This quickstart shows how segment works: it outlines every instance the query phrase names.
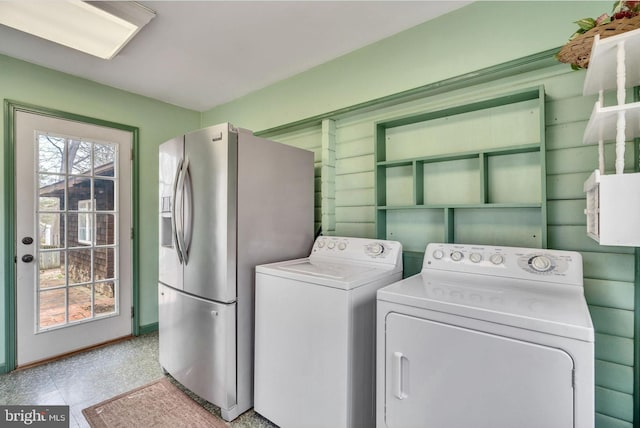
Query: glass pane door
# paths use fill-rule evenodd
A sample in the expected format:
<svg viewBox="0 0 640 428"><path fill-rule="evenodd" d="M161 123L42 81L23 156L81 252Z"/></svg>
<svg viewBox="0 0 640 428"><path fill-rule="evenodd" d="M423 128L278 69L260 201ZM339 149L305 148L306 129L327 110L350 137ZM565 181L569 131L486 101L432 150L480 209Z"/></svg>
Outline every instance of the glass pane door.
<svg viewBox="0 0 640 428"><path fill-rule="evenodd" d="M118 245L118 145L114 143L82 140L67 136L36 132L37 191L38 201L36 208L37 226L37 253L38 269L36 292L36 332L118 314Z"/></svg>

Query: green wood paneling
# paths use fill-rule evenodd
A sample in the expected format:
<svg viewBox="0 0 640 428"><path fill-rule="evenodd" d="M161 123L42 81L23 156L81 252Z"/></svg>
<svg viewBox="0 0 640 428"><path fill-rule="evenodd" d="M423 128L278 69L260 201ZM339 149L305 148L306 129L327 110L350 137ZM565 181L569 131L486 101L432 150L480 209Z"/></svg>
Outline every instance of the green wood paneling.
<svg viewBox="0 0 640 428"><path fill-rule="evenodd" d="M597 242L586 235L586 226L580 225L563 225L559 226L548 226L548 237L549 247L562 250L579 251L600 252L626 254L632 255L635 250L631 247L601 246Z"/></svg>
<svg viewBox="0 0 640 428"><path fill-rule="evenodd" d="M547 206L548 222L548 226L571 225L579 225L585 227L586 231L586 218L584 211L586 205L585 198L575 199L557 200L549 201Z"/></svg>
<svg viewBox="0 0 640 428"><path fill-rule="evenodd" d="M595 382L597 386L628 394L633 394L633 368L628 366L597 360L595 363Z"/></svg>
<svg viewBox="0 0 640 428"><path fill-rule="evenodd" d="M346 222L336 222L336 235L339 236L367 237L375 236L375 223L364 223L356 222L352 223Z"/></svg>
<svg viewBox="0 0 640 428"><path fill-rule="evenodd" d="M631 395L600 387L595 387L595 408L597 412L632 423L633 417L633 396Z"/></svg>
<svg viewBox="0 0 640 428"><path fill-rule="evenodd" d="M336 216L340 218L342 221L349 222L360 222L371 223L375 222L375 208L371 206L357 206L355 207L336 207Z"/></svg>
<svg viewBox="0 0 640 428"><path fill-rule="evenodd" d="M373 171L368 171L364 172L347 174L343 174L340 180L336 181L336 190L362 189L369 188L374 181L374 175Z"/></svg>
<svg viewBox="0 0 640 428"><path fill-rule="evenodd" d="M336 157L340 159L348 158L357 156L368 155L373 155L373 149L371 143L371 135L367 135L354 141L343 142L336 147ZM340 134L338 131L335 137L339 138Z"/></svg>
<svg viewBox="0 0 640 428"><path fill-rule="evenodd" d="M372 154L368 155L365 155L353 157L336 159L336 176L341 175L369 171L373 171L374 165L373 155Z"/></svg>
<svg viewBox="0 0 640 428"><path fill-rule="evenodd" d="M632 339L596 333L595 336L595 355L596 359L633 367L634 361L634 344Z"/></svg>
<svg viewBox="0 0 640 428"><path fill-rule="evenodd" d="M598 156L597 147L593 145L582 145L584 146L548 151L547 154L547 174L563 174L581 172L591 172L598 167ZM615 143L607 143L605 146L605 171L608 173L615 171L614 165L615 157ZM634 165L633 146L632 142L626 143L625 157L625 172L633 172Z"/></svg>
<svg viewBox="0 0 640 428"><path fill-rule="evenodd" d="M585 296L588 302L597 306L623 309L631 311L634 309L634 282L628 282L615 281L596 279L584 278L584 286Z"/></svg>
<svg viewBox="0 0 640 428"><path fill-rule="evenodd" d="M598 428L633 428L633 423L625 421L605 415L596 412L595 418L596 426Z"/></svg>
<svg viewBox="0 0 640 428"><path fill-rule="evenodd" d="M547 175L547 195L548 201L554 200L575 199L584 198L585 196L583 189L583 185L592 172L593 170L588 172L565 174Z"/></svg>
<svg viewBox="0 0 640 428"><path fill-rule="evenodd" d="M564 149L574 147L584 147L582 142L584 131L588 122L587 120L573 122L551 125L547 126L546 130L547 144L547 150L553 150Z"/></svg>
<svg viewBox="0 0 640 428"><path fill-rule="evenodd" d="M589 278L628 282L634 282L634 256L630 254L597 253L583 252L583 270L584 276Z"/></svg>
<svg viewBox="0 0 640 428"><path fill-rule="evenodd" d="M583 88L583 82L586 72L584 69L576 72L564 73L545 80L545 86L547 94L547 102L553 102L567 98L575 97L578 94L582 94ZM591 102L591 107L594 105Z"/></svg>
<svg viewBox="0 0 640 428"><path fill-rule="evenodd" d="M583 121L589 118L596 99L595 97L583 97L581 91L573 97L556 99L551 102L547 103L546 116L546 122L547 126L561 123L565 123L579 121Z"/></svg>
<svg viewBox="0 0 640 428"><path fill-rule="evenodd" d="M589 308L594 326L594 328L597 333L613 335L633 339L634 333L634 316L633 311L610 308L590 305Z"/></svg>
<svg viewBox="0 0 640 428"><path fill-rule="evenodd" d="M424 252L428 242L443 242L445 239L445 222L444 211L440 209L414 209L410 210L393 210L386 213L386 238L392 240L396 240L403 243L403 249L407 251Z"/></svg>
<svg viewBox="0 0 640 428"><path fill-rule="evenodd" d="M346 190L336 191L336 207L341 206L341 207L350 206L373 206L375 197L373 188L368 188L366 189L360 189ZM337 181L339 177L337 175L336 179Z"/></svg>
<svg viewBox="0 0 640 428"><path fill-rule="evenodd" d="M540 158L539 152L533 152L499 156L490 156L487 161L488 187L487 203L533 203L541 201L542 194L540 178L541 173Z"/></svg>

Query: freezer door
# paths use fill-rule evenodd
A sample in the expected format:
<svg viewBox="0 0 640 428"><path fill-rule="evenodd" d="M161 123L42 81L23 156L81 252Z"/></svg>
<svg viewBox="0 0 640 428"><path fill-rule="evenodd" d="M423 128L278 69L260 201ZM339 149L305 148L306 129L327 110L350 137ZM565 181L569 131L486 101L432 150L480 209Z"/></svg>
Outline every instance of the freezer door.
<svg viewBox="0 0 640 428"><path fill-rule="evenodd" d="M183 145L184 137L180 136L161 144L159 148L159 281L178 289L183 289L182 267L178 252L176 236L177 230L175 220L182 213L175 211L182 208L175 205L179 170L183 157Z"/></svg>
<svg viewBox="0 0 640 428"><path fill-rule="evenodd" d="M232 302L236 300L236 250L237 134L228 130L229 124L224 124L192 132L185 136L185 155L186 173L184 181L185 203L184 228L184 240L187 256L184 272L184 290L189 293L220 302Z"/></svg>
<svg viewBox="0 0 640 428"><path fill-rule="evenodd" d="M187 388L199 396L220 407L225 414L236 405L236 345L235 341L236 313L236 304L220 304L191 296L163 285L159 283L159 360L162 367Z"/></svg>

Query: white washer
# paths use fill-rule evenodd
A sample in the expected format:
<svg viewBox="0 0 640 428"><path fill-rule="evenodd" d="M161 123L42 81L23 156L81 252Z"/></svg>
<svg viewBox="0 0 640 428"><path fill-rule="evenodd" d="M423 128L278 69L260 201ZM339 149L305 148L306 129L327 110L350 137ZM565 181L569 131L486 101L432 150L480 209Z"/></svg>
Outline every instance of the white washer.
<svg viewBox="0 0 640 428"><path fill-rule="evenodd" d="M594 332L583 291L582 262L580 254L575 252L521 248L442 244L428 244L421 273L379 290L377 294L377 427L401 428L424 427L453 428L594 428Z"/></svg>
<svg viewBox="0 0 640 428"><path fill-rule="evenodd" d="M399 242L345 237L320 237L315 241L310 257L256 267L256 309L254 407L256 411L283 428L327 428L354 427L371 428L375 423L375 309L377 289L402 279L402 248Z"/></svg>

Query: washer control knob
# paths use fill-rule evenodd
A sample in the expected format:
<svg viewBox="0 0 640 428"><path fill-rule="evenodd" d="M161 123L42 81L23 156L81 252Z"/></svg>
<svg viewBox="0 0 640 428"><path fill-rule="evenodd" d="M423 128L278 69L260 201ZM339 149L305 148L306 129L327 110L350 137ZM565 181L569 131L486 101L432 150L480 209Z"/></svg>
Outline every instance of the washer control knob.
<svg viewBox="0 0 640 428"><path fill-rule="evenodd" d="M335 247L335 242L333 241L329 241L328 245L327 243L327 248L330 249L336 248Z"/></svg>
<svg viewBox="0 0 640 428"><path fill-rule="evenodd" d="M553 266L551 259L548 257L543 255L535 256L529 260L529 264L535 271L540 272L545 272L550 270Z"/></svg>
<svg viewBox="0 0 640 428"><path fill-rule="evenodd" d="M443 258L444 257L444 253L442 250L438 249L433 252L433 258L437 260L439 260Z"/></svg>
<svg viewBox="0 0 640 428"><path fill-rule="evenodd" d="M322 240L318 241L318 245L317 243L318 248L323 248L325 245L325 240Z"/></svg>
<svg viewBox="0 0 640 428"><path fill-rule="evenodd" d="M374 243L369 246L368 250L370 254L376 256L382 254L384 251L384 247L382 244L378 243Z"/></svg>
<svg viewBox="0 0 640 428"><path fill-rule="evenodd" d="M490 262L494 264L495 265L499 265L503 263L504 262L504 258L502 255L498 254L494 254L490 256Z"/></svg>
<svg viewBox="0 0 640 428"><path fill-rule="evenodd" d="M470 256L470 260L474 263L478 263L482 261L483 259L482 255L479 253L472 253Z"/></svg>
<svg viewBox="0 0 640 428"><path fill-rule="evenodd" d="M457 262L462 260L463 258L463 254L459 251L453 251L450 256L452 260Z"/></svg>
<svg viewBox="0 0 640 428"><path fill-rule="evenodd" d="M340 242L338 245L338 249L341 250L345 250L347 246L348 245L344 242Z"/></svg>

